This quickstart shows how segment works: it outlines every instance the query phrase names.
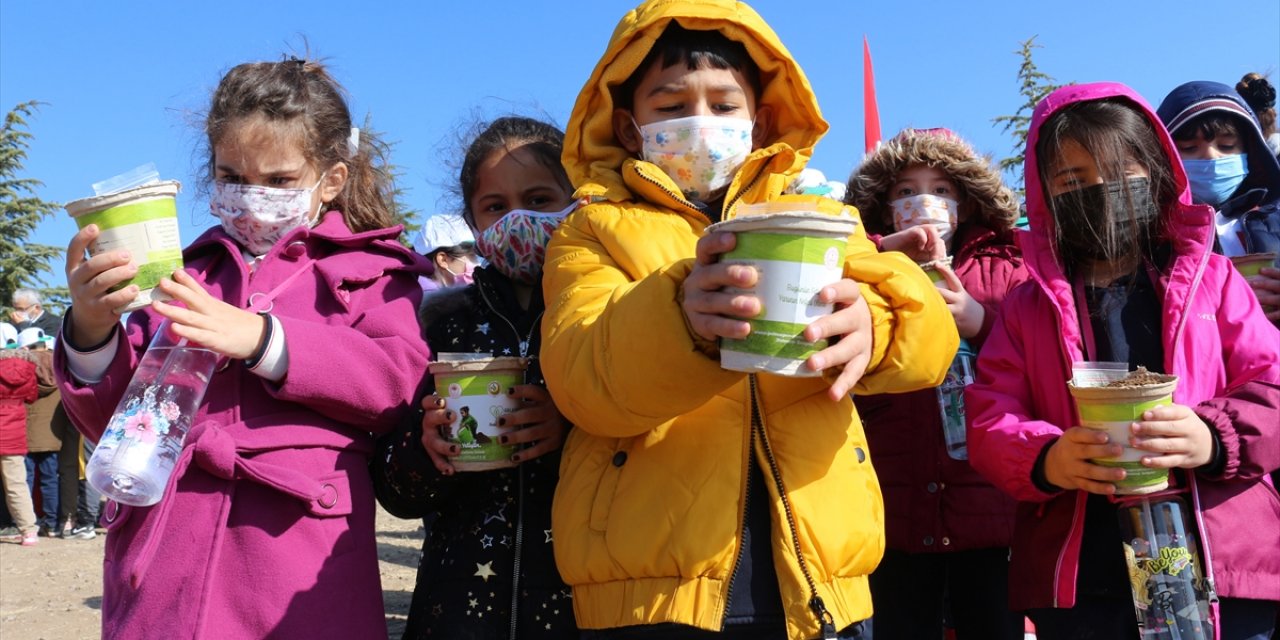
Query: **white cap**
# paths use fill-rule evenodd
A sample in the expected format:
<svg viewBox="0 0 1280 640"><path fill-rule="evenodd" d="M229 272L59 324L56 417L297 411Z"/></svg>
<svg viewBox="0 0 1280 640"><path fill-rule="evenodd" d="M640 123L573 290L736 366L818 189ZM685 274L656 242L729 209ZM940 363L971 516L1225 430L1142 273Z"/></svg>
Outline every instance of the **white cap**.
<svg viewBox="0 0 1280 640"><path fill-rule="evenodd" d="M30 347L42 342L51 343L53 338L46 335L44 331L37 327L30 327L23 330L17 334L17 346L20 348Z"/></svg>
<svg viewBox="0 0 1280 640"><path fill-rule="evenodd" d="M425 255L443 247L454 247L464 243L474 243L476 239L464 219L459 214L435 214L426 220L421 230L414 238L414 249L419 253Z"/></svg>
<svg viewBox="0 0 1280 640"><path fill-rule="evenodd" d="M0 323L0 347L8 349L18 347L18 331L12 324L6 323Z"/></svg>

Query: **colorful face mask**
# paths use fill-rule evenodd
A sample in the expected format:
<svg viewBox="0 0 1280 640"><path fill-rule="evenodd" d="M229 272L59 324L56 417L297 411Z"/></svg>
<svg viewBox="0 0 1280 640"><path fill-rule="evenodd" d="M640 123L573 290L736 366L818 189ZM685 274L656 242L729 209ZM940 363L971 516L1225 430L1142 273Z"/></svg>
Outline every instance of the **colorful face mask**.
<svg viewBox="0 0 1280 640"><path fill-rule="evenodd" d="M1053 210L1056 222L1059 248L1074 259L1088 259L1103 260L1118 257L1135 242L1145 244L1150 237L1157 215L1157 209L1151 197L1149 178L1129 178L1126 183L1111 182L1087 186L1057 195L1053 199Z"/></svg>
<svg viewBox="0 0 1280 640"><path fill-rule="evenodd" d="M223 229L252 255L261 256L268 252L278 239L293 229L310 223L315 214L311 209L312 194L324 179L323 175L312 188L276 188L254 185L215 181L213 195L210 201L211 212L220 219Z"/></svg>
<svg viewBox="0 0 1280 640"><path fill-rule="evenodd" d="M957 224L959 203L955 200L929 194L920 194L893 200L890 204L893 211L894 229L900 231L926 224L936 227L943 241L949 241Z"/></svg>
<svg viewBox="0 0 1280 640"><path fill-rule="evenodd" d="M1187 174L1192 193L1196 201L1218 207L1229 199L1244 181L1248 174L1247 155L1242 153L1211 159L1184 159L1183 164Z"/></svg>
<svg viewBox="0 0 1280 640"><path fill-rule="evenodd" d="M512 210L504 215L496 222L476 237L476 252L487 260L488 264L514 281L526 284L536 284L541 276L547 246L553 233L567 214L577 208L580 202L576 200L562 211L549 213L524 210Z"/></svg>
<svg viewBox="0 0 1280 640"><path fill-rule="evenodd" d="M714 199L731 181L734 175L752 149L753 121L739 118L714 116L692 116L656 122L638 127L642 140L642 158L656 165L671 177L688 199L706 202Z"/></svg>

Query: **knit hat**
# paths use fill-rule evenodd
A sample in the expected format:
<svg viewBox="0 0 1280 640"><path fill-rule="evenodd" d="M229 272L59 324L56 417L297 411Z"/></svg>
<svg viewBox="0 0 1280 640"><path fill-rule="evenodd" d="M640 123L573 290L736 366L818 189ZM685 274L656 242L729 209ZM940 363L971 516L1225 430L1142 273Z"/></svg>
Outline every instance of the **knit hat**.
<svg viewBox="0 0 1280 640"><path fill-rule="evenodd" d="M945 128L919 129L907 128L869 154L850 178L845 202L858 207L868 233L885 235L893 232L890 190L902 172L915 165L934 167L946 173L961 191L959 199L963 211L969 211L969 221L980 223L997 231L1011 229L1020 215L1016 198L988 157L981 156L955 133Z"/></svg>

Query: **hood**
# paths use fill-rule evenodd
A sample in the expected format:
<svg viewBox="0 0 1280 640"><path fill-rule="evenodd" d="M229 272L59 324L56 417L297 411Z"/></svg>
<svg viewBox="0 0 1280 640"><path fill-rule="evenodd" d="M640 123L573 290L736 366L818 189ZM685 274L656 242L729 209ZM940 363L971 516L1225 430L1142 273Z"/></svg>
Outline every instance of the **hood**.
<svg viewBox="0 0 1280 640"><path fill-rule="evenodd" d="M1244 121L1240 136L1248 156L1248 175L1236 194L1240 194L1252 189L1263 188L1270 191L1264 201L1269 202L1280 198L1280 161L1268 146L1255 114L1242 97L1228 85L1209 81L1194 81L1180 85L1168 94L1161 103L1157 111L1160 118L1171 133L1176 133L1191 120L1204 113L1212 111L1223 111L1240 116L1236 122Z"/></svg>
<svg viewBox="0 0 1280 640"><path fill-rule="evenodd" d="M15 389L33 382L34 374L34 366L29 357L14 350L6 350L0 353L0 383L7 387Z"/></svg>
<svg viewBox="0 0 1280 640"><path fill-rule="evenodd" d="M606 49L580 93L567 126L562 160L578 197L603 198L615 202L633 199L621 176L624 162L633 157L614 136L612 121L614 106L611 89L625 82L636 70L671 20L690 30L716 30L732 40L742 43L761 71L762 93L757 98L757 106L769 106L773 113L771 129L766 135L767 147L755 150L747 162L788 149L793 151L786 166L771 165L771 171L789 178L799 173L811 155L813 147L828 128L805 75L768 25L749 5L727 0L649 0L627 14L620 20ZM652 174L666 175L650 164Z"/></svg>
<svg viewBox="0 0 1280 640"><path fill-rule="evenodd" d="M989 157L979 156L971 146L953 133L944 129L906 129L868 155L849 180L845 202L858 208L869 233L885 235L893 232L890 190L901 172L914 165L923 165L939 169L950 176L964 193L970 213L969 222L975 222L996 231L1012 229L1020 214L1016 197L1003 183L1000 173L992 165Z"/></svg>

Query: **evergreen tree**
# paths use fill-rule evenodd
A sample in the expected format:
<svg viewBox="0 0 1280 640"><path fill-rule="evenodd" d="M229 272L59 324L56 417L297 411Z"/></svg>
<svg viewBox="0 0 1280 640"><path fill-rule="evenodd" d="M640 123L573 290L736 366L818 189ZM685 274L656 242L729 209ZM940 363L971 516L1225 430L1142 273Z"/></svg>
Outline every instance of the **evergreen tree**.
<svg viewBox="0 0 1280 640"><path fill-rule="evenodd" d="M8 307L12 294L17 288L28 287L38 289L46 300L46 307L56 311L64 305L67 298L66 287L43 287L41 274L52 271L54 262L60 259L64 248L34 243L28 240L42 221L60 208L59 204L41 199L36 191L44 184L35 178L20 177L32 135L28 130L27 119L35 113L41 103L30 101L16 105L5 117L0 130L0 216L0 306Z"/></svg>
<svg viewBox="0 0 1280 640"><path fill-rule="evenodd" d="M1053 77L1040 71L1033 60L1033 50L1043 47L1035 43L1036 35L1020 43L1020 49L1015 52L1022 60L1017 76L1020 85L1019 92L1024 99L1023 103L1013 115L1002 115L993 119L994 124L1001 125L1004 133L1012 132L1014 139L1013 155L1000 160L998 166L1004 172L1013 171L1017 178L1016 192L1021 199L1025 194L1023 168L1027 141L1031 120L1031 116L1037 104L1046 96L1063 85L1055 84Z"/></svg>

